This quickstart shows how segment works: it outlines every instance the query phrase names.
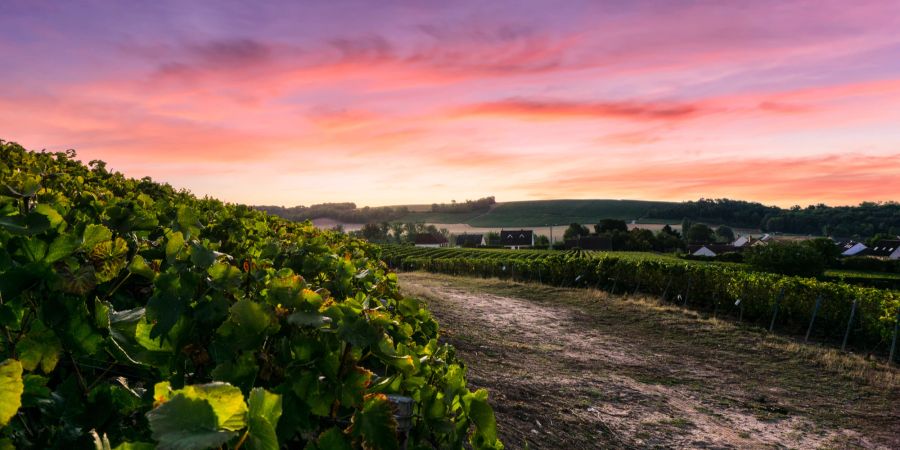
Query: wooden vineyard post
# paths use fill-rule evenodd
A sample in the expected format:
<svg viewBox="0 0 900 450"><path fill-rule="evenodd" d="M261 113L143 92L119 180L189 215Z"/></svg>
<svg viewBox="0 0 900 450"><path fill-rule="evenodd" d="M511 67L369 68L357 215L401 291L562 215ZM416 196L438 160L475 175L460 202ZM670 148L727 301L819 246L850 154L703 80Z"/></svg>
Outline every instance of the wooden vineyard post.
<svg viewBox="0 0 900 450"><path fill-rule="evenodd" d="M637 295L639 291L641 283L641 279L639 275L638 277L636 285L636 286L633 292L633 295Z"/></svg>
<svg viewBox="0 0 900 450"><path fill-rule="evenodd" d="M735 301L735 306L739 306L739 317L738 319L741 323L743 319L744 307L744 297L746 296L747 286L746 280L742 285L742 287L739 296L736 302Z"/></svg>
<svg viewBox="0 0 900 450"><path fill-rule="evenodd" d="M898 332L898 328L900 328L900 310L899 308L895 320L895 325L893 334L892 343L889 355L889 364L894 364L894 359L897 342Z"/></svg>
<svg viewBox="0 0 900 450"><path fill-rule="evenodd" d="M851 329L855 314L857 306L858 299L854 299L852 304L850 316L847 325L846 329L841 348L841 352L845 351Z"/></svg>
<svg viewBox="0 0 900 450"><path fill-rule="evenodd" d="M670 275L665 289L662 295L661 299L664 303L667 299L667 294L672 282L672 276Z"/></svg>
<svg viewBox="0 0 900 450"><path fill-rule="evenodd" d="M610 292L610 295L614 295L616 290L619 274L617 271L616 277L615 275L614 282L612 288Z"/></svg>
<svg viewBox="0 0 900 450"><path fill-rule="evenodd" d="M774 329L774 325L776 320L779 306L779 304L784 294L785 289L786 288L782 287L778 296L776 297L773 309L773 313L768 332L772 333Z"/></svg>
<svg viewBox="0 0 900 450"><path fill-rule="evenodd" d="M684 296L682 305L684 308L687 304L688 300L688 296L690 291L692 280L690 276L689 276L687 281L687 285Z"/></svg>
<svg viewBox="0 0 900 450"><path fill-rule="evenodd" d="M822 293L818 294L810 322L805 337L804 342L808 342L811 332L813 328L816 317L821 305L822 299Z"/></svg>

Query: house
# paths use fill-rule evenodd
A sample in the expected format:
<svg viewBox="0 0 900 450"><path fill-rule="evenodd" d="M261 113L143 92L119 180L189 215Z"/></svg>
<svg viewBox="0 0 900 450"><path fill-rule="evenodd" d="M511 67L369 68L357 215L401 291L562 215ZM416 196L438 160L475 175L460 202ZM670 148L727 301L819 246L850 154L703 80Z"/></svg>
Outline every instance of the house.
<svg viewBox="0 0 900 450"><path fill-rule="evenodd" d="M535 238L533 230L501 230L501 245L513 249L517 249L534 246L534 238Z"/></svg>
<svg viewBox="0 0 900 450"><path fill-rule="evenodd" d="M867 246L861 243L855 241L849 240L851 241L844 241L836 243L836 244L841 252L841 256L863 256L863 252L865 252L868 248Z"/></svg>
<svg viewBox="0 0 900 450"><path fill-rule="evenodd" d="M732 244L693 244L688 246L688 253L694 256L714 257L726 253L739 253L743 251L745 247L736 247Z"/></svg>
<svg viewBox="0 0 900 450"><path fill-rule="evenodd" d="M761 237L751 244L753 246L763 246L775 241L775 239L770 234L766 233L761 236Z"/></svg>
<svg viewBox="0 0 900 450"><path fill-rule="evenodd" d="M733 242L730 244L734 247L738 247L738 248L747 246L752 245L752 239L749 235L747 236L740 236Z"/></svg>
<svg viewBox="0 0 900 450"><path fill-rule="evenodd" d="M483 234L464 234L456 236L456 246L461 247L477 247L486 245L485 238Z"/></svg>
<svg viewBox="0 0 900 450"><path fill-rule="evenodd" d="M869 256L893 260L897 260L900 259L900 240L882 240L877 242L872 246L867 254Z"/></svg>
<svg viewBox="0 0 900 450"><path fill-rule="evenodd" d="M432 248L445 247L449 245L449 243L447 239L441 235L435 235L426 233L424 234L416 234L414 239L414 243L416 247L428 247Z"/></svg>

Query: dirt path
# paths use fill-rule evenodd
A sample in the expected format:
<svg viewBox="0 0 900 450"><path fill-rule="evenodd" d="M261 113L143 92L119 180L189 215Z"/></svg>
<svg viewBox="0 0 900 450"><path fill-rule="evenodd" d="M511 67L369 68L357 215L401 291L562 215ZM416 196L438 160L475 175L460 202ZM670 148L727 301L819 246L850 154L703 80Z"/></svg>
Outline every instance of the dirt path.
<svg viewBox="0 0 900 450"><path fill-rule="evenodd" d="M507 448L720 448L900 448L900 377L898 371L825 349L793 343L790 339L766 335L757 329L719 321L645 299L611 298L600 292L408 272L400 276L403 292L426 300L441 325L444 339L455 345L468 367L471 385L488 388Z"/></svg>

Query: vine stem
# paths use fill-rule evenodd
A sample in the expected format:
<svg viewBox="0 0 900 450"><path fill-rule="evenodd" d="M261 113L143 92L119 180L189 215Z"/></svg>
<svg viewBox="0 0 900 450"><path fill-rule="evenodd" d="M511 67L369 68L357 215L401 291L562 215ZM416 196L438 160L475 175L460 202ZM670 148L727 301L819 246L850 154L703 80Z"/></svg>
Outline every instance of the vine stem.
<svg viewBox="0 0 900 450"><path fill-rule="evenodd" d="M234 448L234 450L239 450L245 442L249 435L249 427L248 430L244 432L244 433Z"/></svg>
<svg viewBox="0 0 900 450"><path fill-rule="evenodd" d="M112 296L122 285L131 275L131 272L128 272L111 291L107 294L106 299L110 299Z"/></svg>

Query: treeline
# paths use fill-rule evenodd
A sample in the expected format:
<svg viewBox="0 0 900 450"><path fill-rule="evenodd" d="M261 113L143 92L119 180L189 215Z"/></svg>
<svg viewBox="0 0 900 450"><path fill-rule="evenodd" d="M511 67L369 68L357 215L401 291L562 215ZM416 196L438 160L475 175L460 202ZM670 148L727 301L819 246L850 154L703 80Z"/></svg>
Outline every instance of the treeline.
<svg viewBox="0 0 900 450"><path fill-rule="evenodd" d="M397 220L409 213L408 208L404 206L396 207L369 207L357 208L356 204L351 202L342 203L325 203L306 206L285 207L281 206L256 206L257 209L291 220L300 221L322 218L327 218L346 223L359 223L388 222Z"/></svg>
<svg viewBox="0 0 900 450"><path fill-rule="evenodd" d="M753 202L725 199L701 199L697 201L690 201L664 208L655 208L648 211L647 217L651 218L680 220L686 217L694 221L722 224L739 227L758 228L764 231L846 237L869 237L877 234L900 235L900 203L894 202L877 203L873 202L864 202L857 206L831 207L823 204L811 205L805 208L795 206L789 209L784 209Z"/></svg>
<svg viewBox="0 0 900 450"><path fill-rule="evenodd" d="M494 195L474 200L467 200L461 204L454 201L448 204L443 203L439 204L435 203L431 205L431 212L448 213L462 213L480 211L487 211L496 203Z"/></svg>
<svg viewBox="0 0 900 450"><path fill-rule="evenodd" d="M646 229L636 228L629 231L626 222L616 219L604 219L593 226L593 233L587 226L576 223L571 223L564 233L566 247L573 248L622 251L646 251L669 252L686 249L686 245L680 233L667 225L656 233Z"/></svg>

